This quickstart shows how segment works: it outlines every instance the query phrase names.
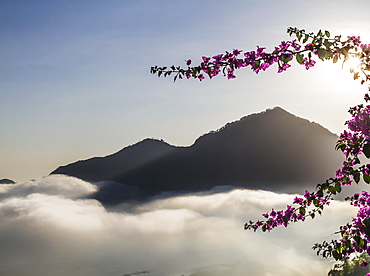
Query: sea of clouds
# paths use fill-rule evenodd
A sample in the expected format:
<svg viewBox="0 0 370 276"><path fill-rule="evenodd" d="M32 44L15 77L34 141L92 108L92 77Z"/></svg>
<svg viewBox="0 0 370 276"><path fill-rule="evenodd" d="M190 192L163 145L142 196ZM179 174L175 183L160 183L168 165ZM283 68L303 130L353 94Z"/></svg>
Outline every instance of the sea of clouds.
<svg viewBox="0 0 370 276"><path fill-rule="evenodd" d="M271 192L240 189L216 193L202 193L178 196L155 200L118 211L106 209L100 202L92 199L84 199L97 190L97 186L76 178L59 175L53 175L28 182L0 186L0 275L26 276L59 275L87 275L91 276L112 275L186 276L239 275L267 276L274 275L294 276L327 275L334 262L316 256L311 248L314 243L335 238L332 233L338 230L338 226L347 222L355 215L356 210L347 203L338 201L332 203L325 211L324 215L314 220L293 224L287 228L281 227L269 233L243 231L243 224L250 219L255 220L261 218L260 214L273 209L283 209L292 202L294 195L278 194Z"/></svg>

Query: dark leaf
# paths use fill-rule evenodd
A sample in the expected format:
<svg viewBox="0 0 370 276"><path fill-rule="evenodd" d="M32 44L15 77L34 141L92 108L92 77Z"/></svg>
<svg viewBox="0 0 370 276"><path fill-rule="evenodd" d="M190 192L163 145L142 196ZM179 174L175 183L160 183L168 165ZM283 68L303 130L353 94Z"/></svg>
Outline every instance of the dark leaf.
<svg viewBox="0 0 370 276"><path fill-rule="evenodd" d="M332 253L333 256L336 261L337 259L337 261L342 259L342 254L334 250Z"/></svg>
<svg viewBox="0 0 370 276"><path fill-rule="evenodd" d="M341 184L338 182L335 183L335 188L336 192L340 193L342 188L341 189Z"/></svg>
<svg viewBox="0 0 370 276"><path fill-rule="evenodd" d="M370 175L363 174L363 178L366 183L369 184L370 182Z"/></svg>
<svg viewBox="0 0 370 276"><path fill-rule="evenodd" d="M319 202L317 199L313 199L313 201L312 201L315 207L318 207L320 203Z"/></svg>
<svg viewBox="0 0 370 276"><path fill-rule="evenodd" d="M363 148L363 152L367 158L370 158L370 144L368 143L366 143Z"/></svg>
<svg viewBox="0 0 370 276"><path fill-rule="evenodd" d="M299 64L302 64L303 62L304 55L299 53L297 54L296 55L296 59Z"/></svg>
<svg viewBox="0 0 370 276"><path fill-rule="evenodd" d="M353 174L354 181L358 184L360 180L360 172L357 171L353 171L352 175Z"/></svg>
<svg viewBox="0 0 370 276"><path fill-rule="evenodd" d="M334 186L329 186L328 188L331 193L335 195L336 194L336 190Z"/></svg>
<svg viewBox="0 0 370 276"><path fill-rule="evenodd" d="M323 49L319 49L317 53L319 58L322 60L326 57L326 51Z"/></svg>

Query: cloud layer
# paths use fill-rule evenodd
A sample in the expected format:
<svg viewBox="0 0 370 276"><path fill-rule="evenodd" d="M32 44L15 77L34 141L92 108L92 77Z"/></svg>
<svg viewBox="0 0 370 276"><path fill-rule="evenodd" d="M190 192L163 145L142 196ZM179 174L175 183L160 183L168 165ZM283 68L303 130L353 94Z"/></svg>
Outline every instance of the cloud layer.
<svg viewBox="0 0 370 276"><path fill-rule="evenodd" d="M260 218L260 214L272 208L284 208L295 196L262 191L238 190L214 194L198 194L160 199L119 212L106 210L97 200L80 199L97 190L96 186L72 177L60 176L51 176L30 182L1 186L0 195L2 199L0 203L0 275L119 275L150 271L149 276L206 275L200 271L243 268L245 275L263 276L274 275L326 275L332 264L315 256L315 252L310 249L313 243L332 238L330 234L337 230L338 225L349 220L356 210L342 202L333 202L322 217L275 230L270 233L250 232L243 231L243 225L247 220Z"/></svg>

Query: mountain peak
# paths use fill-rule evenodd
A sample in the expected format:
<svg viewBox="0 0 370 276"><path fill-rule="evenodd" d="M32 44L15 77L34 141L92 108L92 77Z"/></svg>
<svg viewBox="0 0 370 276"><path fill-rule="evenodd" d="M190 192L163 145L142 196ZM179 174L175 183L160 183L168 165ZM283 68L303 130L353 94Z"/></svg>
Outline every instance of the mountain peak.
<svg viewBox="0 0 370 276"><path fill-rule="evenodd" d="M167 191L195 191L208 190L216 186L229 185L253 189L263 189L278 192L299 192L331 176L342 162L342 155L333 149L338 137L321 126L296 116L279 107L275 107L262 112L246 116L237 121L227 124L218 130L210 132L202 136L190 147L174 147L161 140L151 139L145 139L133 145L127 147L112 155L78 162L59 168L54 172L78 177L88 181L114 180L119 185L102 187L94 197L107 203L118 202L132 195L127 192L127 187L134 188L140 195L153 195Z"/></svg>
<svg viewBox="0 0 370 276"><path fill-rule="evenodd" d="M295 115L291 113L279 106L275 106L275 107L267 109L263 112L260 113L283 113L293 115Z"/></svg>
<svg viewBox="0 0 370 276"><path fill-rule="evenodd" d="M289 127L290 123L299 128L300 123L307 127L307 124L311 124L311 122L305 119L298 117L295 115L278 106L270 108L258 113L254 113L243 117L239 120L228 123L216 130L211 131L201 136L195 141L194 145L197 145L202 142L209 139L215 135L222 136L235 136L241 137L246 136L250 136L253 131L258 130L266 133L266 135L271 135L273 133L281 132L285 128ZM315 124L324 130L327 130L319 125ZM294 131L291 126L289 131ZM270 129L270 134L268 132Z"/></svg>

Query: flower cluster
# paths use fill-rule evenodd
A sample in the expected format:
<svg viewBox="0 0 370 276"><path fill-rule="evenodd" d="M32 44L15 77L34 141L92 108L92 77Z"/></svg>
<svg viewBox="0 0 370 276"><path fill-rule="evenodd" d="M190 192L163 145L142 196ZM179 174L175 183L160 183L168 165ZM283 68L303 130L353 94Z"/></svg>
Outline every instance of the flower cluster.
<svg viewBox="0 0 370 276"><path fill-rule="evenodd" d="M193 78L203 80L207 74L210 79L221 73L229 79L237 78L234 73L236 69L239 69L245 67L249 67L257 74L262 70L264 71L277 62L278 66L278 73L283 72L292 66L289 63L300 50L301 48L296 39L291 41L284 41L270 53L265 52L265 48L258 47L255 51L246 52L242 55L242 50L235 49L231 52L226 51L224 54L219 54L212 57L203 56L200 65L193 67L190 66L192 62L191 60L186 60L187 69L182 69L178 66L172 66L168 69L165 67L152 67L151 72L160 76L163 72L165 76L170 75L172 73L177 73L174 78ZM302 58L299 63L303 65L308 69L311 68L316 62L310 58ZM304 49L303 51L308 51L308 49Z"/></svg>
<svg viewBox="0 0 370 276"><path fill-rule="evenodd" d="M293 205L298 205L295 207L290 206L292 205L287 205L286 210L275 211L274 209L269 213L261 214L267 220L260 220L256 222L250 221L244 225L244 230L252 229L255 231L259 228L261 228L263 232L267 231L271 231L272 229L282 225L286 227L292 222L303 221L305 220L307 216L314 218L316 212L321 213L325 205L330 205L330 196L322 193L310 193L306 190L303 198L299 197L296 197L293 202ZM310 206L314 207L307 212Z"/></svg>
<svg viewBox="0 0 370 276"><path fill-rule="evenodd" d="M356 193L351 197L347 197L346 200L352 205L359 208L357 215L352 220L352 222L340 227L340 229L337 233L341 235L340 239L336 241L326 242L326 241L321 244L315 244L313 248L317 250L317 254L320 254L325 257L332 256L337 260L341 260L349 257L353 253L361 253L365 252L370 254L370 193L364 191L360 194ZM363 262L361 266L367 266L368 262Z"/></svg>
<svg viewBox="0 0 370 276"><path fill-rule="evenodd" d="M361 133L367 138L365 139L370 139L370 106L368 105L366 106L362 105L358 105L356 106L351 108L349 111L353 118L347 122L348 128L352 131L356 133Z"/></svg>
<svg viewBox="0 0 370 276"><path fill-rule="evenodd" d="M160 76L168 76L174 73L174 81L178 78L194 78L202 81L207 75L210 79L221 73L229 79L236 79L235 70L249 66L251 70L258 74L261 70L264 71L274 64L278 65L278 73L282 73L292 66L290 63L295 57L297 62L302 65L308 70L317 63L312 57L315 56L322 60L331 59L336 62L342 57L345 62L352 56L357 57L361 60L361 65L359 69L365 76L362 83L370 79L370 75L365 72L370 69L370 45L361 44L360 37L351 36L342 42L340 35L330 39L330 34L327 30L324 33L320 30L316 35L313 33L307 33L303 30L299 30L295 28L288 28L288 33L298 38L290 41L283 41L271 52L266 52L265 48L257 46L257 50L243 53L242 50L235 49L230 52L227 51L223 54L219 54L212 57L203 56L200 64L196 66L191 66L192 60L186 60L187 68L181 68L180 66L162 67L155 66L151 67L151 73ZM359 71L351 69L355 79L359 78Z"/></svg>
<svg viewBox="0 0 370 276"><path fill-rule="evenodd" d="M277 62L278 66L278 74L286 70L291 66L289 63L293 58L294 55L299 51L301 47L297 42L297 39L292 41L284 41L270 53L266 53L264 48L259 47L254 51L247 52L243 54L241 50L235 49L231 52L226 51L224 54L219 54L212 57L203 56L200 65L191 68L192 60L186 60L187 69L182 69L178 66L172 66L168 69L165 67L152 67L151 72L160 76L163 72L165 76L170 75L172 73L177 73L174 79L184 77L188 79L193 78L203 80L207 74L210 79L221 73L229 79L237 78L234 73L236 69L239 69L245 67L249 67L257 74L262 70L264 71ZM300 63L308 69L314 65L315 61L310 58L302 58Z"/></svg>

